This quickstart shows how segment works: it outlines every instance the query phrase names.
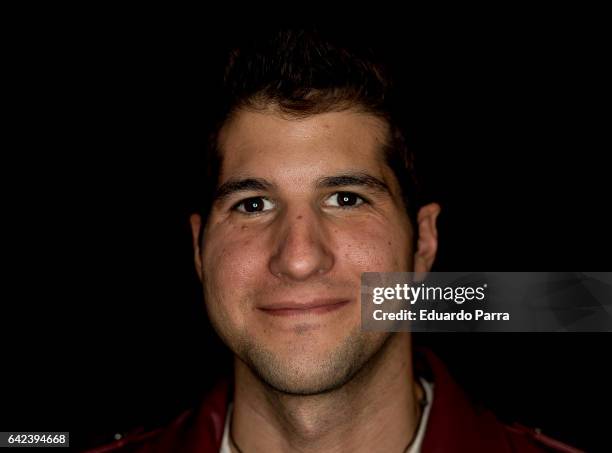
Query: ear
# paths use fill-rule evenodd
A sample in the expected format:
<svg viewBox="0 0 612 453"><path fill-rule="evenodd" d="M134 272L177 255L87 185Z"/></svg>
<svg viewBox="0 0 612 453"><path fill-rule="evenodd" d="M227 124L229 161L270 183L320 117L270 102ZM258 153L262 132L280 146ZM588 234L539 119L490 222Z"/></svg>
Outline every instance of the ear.
<svg viewBox="0 0 612 453"><path fill-rule="evenodd" d="M418 235L417 250L414 257L414 272L419 273L425 273L429 272L433 264L437 252L438 242L436 221L441 209L437 203L431 203L422 207L419 211L417 216L418 230Z"/></svg>
<svg viewBox="0 0 612 453"><path fill-rule="evenodd" d="M191 225L193 242L194 254L194 258L197 274L201 281L202 279L202 264L201 255L200 236L202 221L200 214L192 214L190 217L190 221Z"/></svg>

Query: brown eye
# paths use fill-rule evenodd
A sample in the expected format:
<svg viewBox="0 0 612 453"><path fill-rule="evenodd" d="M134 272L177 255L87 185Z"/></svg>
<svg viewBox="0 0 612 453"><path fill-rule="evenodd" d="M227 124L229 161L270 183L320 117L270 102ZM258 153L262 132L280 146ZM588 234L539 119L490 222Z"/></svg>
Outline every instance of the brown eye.
<svg viewBox="0 0 612 453"><path fill-rule="evenodd" d="M242 201L236 205L236 210L241 212L250 214L255 213L263 212L273 208L272 202L263 197L252 197Z"/></svg>
<svg viewBox="0 0 612 453"><path fill-rule="evenodd" d="M355 207L360 205L364 203L364 199L358 195L352 192L337 192L332 195L326 200L326 204L329 206L345 208Z"/></svg>
<svg viewBox="0 0 612 453"><path fill-rule="evenodd" d="M357 195L356 195L352 193L344 192L338 194L338 204L341 206L351 206L355 205L359 201Z"/></svg>

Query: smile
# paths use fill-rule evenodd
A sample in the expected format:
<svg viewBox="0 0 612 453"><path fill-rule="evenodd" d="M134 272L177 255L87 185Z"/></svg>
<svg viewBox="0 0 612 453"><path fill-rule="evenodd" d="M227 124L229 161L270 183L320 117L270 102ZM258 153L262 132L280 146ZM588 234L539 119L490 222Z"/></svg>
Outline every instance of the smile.
<svg viewBox="0 0 612 453"><path fill-rule="evenodd" d="M291 316L312 315L316 315L328 313L338 310L351 303L349 299L331 299L329 300L317 300L302 304L290 302L283 303L260 307L257 307L265 313L274 316Z"/></svg>

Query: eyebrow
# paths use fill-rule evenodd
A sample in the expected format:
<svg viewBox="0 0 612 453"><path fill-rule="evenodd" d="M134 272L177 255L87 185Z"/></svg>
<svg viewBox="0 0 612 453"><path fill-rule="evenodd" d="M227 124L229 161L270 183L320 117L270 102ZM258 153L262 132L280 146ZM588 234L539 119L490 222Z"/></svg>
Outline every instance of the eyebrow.
<svg viewBox="0 0 612 453"><path fill-rule="evenodd" d="M381 180L373 176L366 173L346 173L322 178L316 182L315 187L319 189L326 188L332 188L348 186L360 186L365 187L390 194L390 190L387 184ZM231 179L222 184L216 191L214 199L220 201L238 192L253 191L270 191L276 187L273 183L261 178L247 178L243 179Z"/></svg>
<svg viewBox="0 0 612 453"><path fill-rule="evenodd" d="M222 184L216 191L215 196L215 200L221 200L237 192L250 191L266 191L271 189L275 186L263 178L247 178L245 179L231 179Z"/></svg>
<svg viewBox="0 0 612 453"><path fill-rule="evenodd" d="M322 178L316 183L317 188L330 188L348 186L362 186L383 192L390 193L390 190L387 184L381 180L373 176L366 173L349 173Z"/></svg>

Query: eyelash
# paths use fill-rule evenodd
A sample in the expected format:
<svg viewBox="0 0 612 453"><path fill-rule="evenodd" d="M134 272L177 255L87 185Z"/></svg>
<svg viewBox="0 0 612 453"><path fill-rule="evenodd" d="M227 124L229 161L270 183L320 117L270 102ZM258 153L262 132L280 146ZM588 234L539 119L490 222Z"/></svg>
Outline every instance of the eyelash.
<svg viewBox="0 0 612 453"><path fill-rule="evenodd" d="M266 203L267 202L271 202L268 198L260 196L259 197L255 196L257 197L250 197L242 200L231 207L232 211L237 211L243 214L251 216L256 215L262 214L268 211L260 211L250 212L243 210L239 209L240 207L250 200L263 200L264 208Z"/></svg>
<svg viewBox="0 0 612 453"><path fill-rule="evenodd" d="M325 200L328 200L334 196L338 197L341 195L345 195L354 196L359 200L360 200L357 204L350 206L333 206L342 209L354 209L361 205L369 203L369 201L364 197L353 192L347 191L340 191L334 193L329 197Z"/></svg>
<svg viewBox="0 0 612 453"><path fill-rule="evenodd" d="M243 209L241 211L240 207L250 200L263 200L264 206L266 202L272 202L268 198L261 196L257 196L253 197L250 197L242 200L232 206L231 210L236 211L249 216L259 215L264 213L269 210L261 211L257 211L249 212ZM354 209L362 205L366 204L370 204L369 200L365 197L356 193L348 191L339 191L335 192L325 199L328 200L334 196L338 196L342 194L354 196L358 199L358 203L354 205L350 206L331 206L340 209Z"/></svg>

